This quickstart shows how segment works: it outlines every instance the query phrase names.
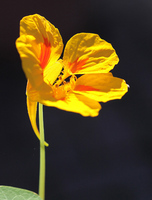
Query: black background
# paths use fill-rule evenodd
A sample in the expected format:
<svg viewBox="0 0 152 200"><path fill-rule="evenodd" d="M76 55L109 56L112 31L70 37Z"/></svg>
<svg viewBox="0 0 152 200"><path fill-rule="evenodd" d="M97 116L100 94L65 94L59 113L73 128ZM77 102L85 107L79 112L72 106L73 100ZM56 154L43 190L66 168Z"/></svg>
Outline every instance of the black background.
<svg viewBox="0 0 152 200"><path fill-rule="evenodd" d="M79 32L90 32L99 34L100 37L111 43L115 49L120 59L119 63L112 72L116 76L125 79L130 86L129 91L121 100L117 100L101 104L103 108L100 112L100 116L93 118L85 118L78 114L66 112L55 108L44 107L45 128L46 140L50 145L46 150L46 200L140 200L152 200L152 133L151 129L152 97L151 81L152 71L152 61L151 57L152 49L152 0L87 0L59 0L53 1L49 0L35 1L6 0L1 2L0 11L0 105L0 185L8 185L28 189L37 192L38 185L39 163L39 142L33 132L27 115L25 90L26 84L26 79L22 70L20 59L15 46L15 41L19 34L19 20L26 15L37 13L45 17L59 29L65 45L70 37Z"/></svg>

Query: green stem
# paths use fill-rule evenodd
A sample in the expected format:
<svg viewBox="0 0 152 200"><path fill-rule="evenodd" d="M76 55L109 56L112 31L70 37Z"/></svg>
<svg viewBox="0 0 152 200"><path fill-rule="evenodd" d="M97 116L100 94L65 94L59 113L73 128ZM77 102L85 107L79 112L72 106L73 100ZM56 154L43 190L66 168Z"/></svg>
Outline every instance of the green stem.
<svg viewBox="0 0 152 200"><path fill-rule="evenodd" d="M45 200L45 150L44 139L45 141L44 136L44 131L43 116L43 106L40 102L39 105L39 122L40 138L40 163L39 178L39 196L43 199L41 200Z"/></svg>

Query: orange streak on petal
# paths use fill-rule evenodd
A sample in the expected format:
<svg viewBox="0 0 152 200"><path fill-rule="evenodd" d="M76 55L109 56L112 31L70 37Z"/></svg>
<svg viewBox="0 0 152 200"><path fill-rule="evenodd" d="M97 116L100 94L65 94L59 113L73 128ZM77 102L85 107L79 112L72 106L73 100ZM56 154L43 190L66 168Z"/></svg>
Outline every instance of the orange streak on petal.
<svg viewBox="0 0 152 200"><path fill-rule="evenodd" d="M92 86L78 85L77 85L74 90L79 91L98 91L100 90L92 87Z"/></svg>
<svg viewBox="0 0 152 200"><path fill-rule="evenodd" d="M78 58L72 63L69 62L69 66L72 73L76 73L85 68L84 66L89 58L88 58L78 61Z"/></svg>
<svg viewBox="0 0 152 200"><path fill-rule="evenodd" d="M41 43L41 51L39 59L40 61L40 65L42 69L44 69L48 63L50 57L51 51L51 45L47 38L43 37L44 41L44 43Z"/></svg>

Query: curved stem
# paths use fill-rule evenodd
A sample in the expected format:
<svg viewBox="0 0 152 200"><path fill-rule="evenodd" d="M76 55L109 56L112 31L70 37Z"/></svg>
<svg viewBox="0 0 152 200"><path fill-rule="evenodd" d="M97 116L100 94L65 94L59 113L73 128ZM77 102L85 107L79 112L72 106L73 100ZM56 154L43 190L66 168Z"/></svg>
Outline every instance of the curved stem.
<svg viewBox="0 0 152 200"><path fill-rule="evenodd" d="M39 122L40 138L40 163L39 178L39 195L42 199L43 200L45 199L45 150L44 139L45 141L44 136L44 131L43 116L43 106L40 102L39 105Z"/></svg>

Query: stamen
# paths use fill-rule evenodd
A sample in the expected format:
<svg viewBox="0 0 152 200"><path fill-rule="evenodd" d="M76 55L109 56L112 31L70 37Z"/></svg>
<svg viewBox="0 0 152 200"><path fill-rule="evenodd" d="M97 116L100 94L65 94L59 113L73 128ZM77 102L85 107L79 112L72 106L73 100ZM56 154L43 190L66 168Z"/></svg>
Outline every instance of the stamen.
<svg viewBox="0 0 152 200"><path fill-rule="evenodd" d="M61 75L58 77L60 81L61 79L62 81L62 76Z"/></svg>

